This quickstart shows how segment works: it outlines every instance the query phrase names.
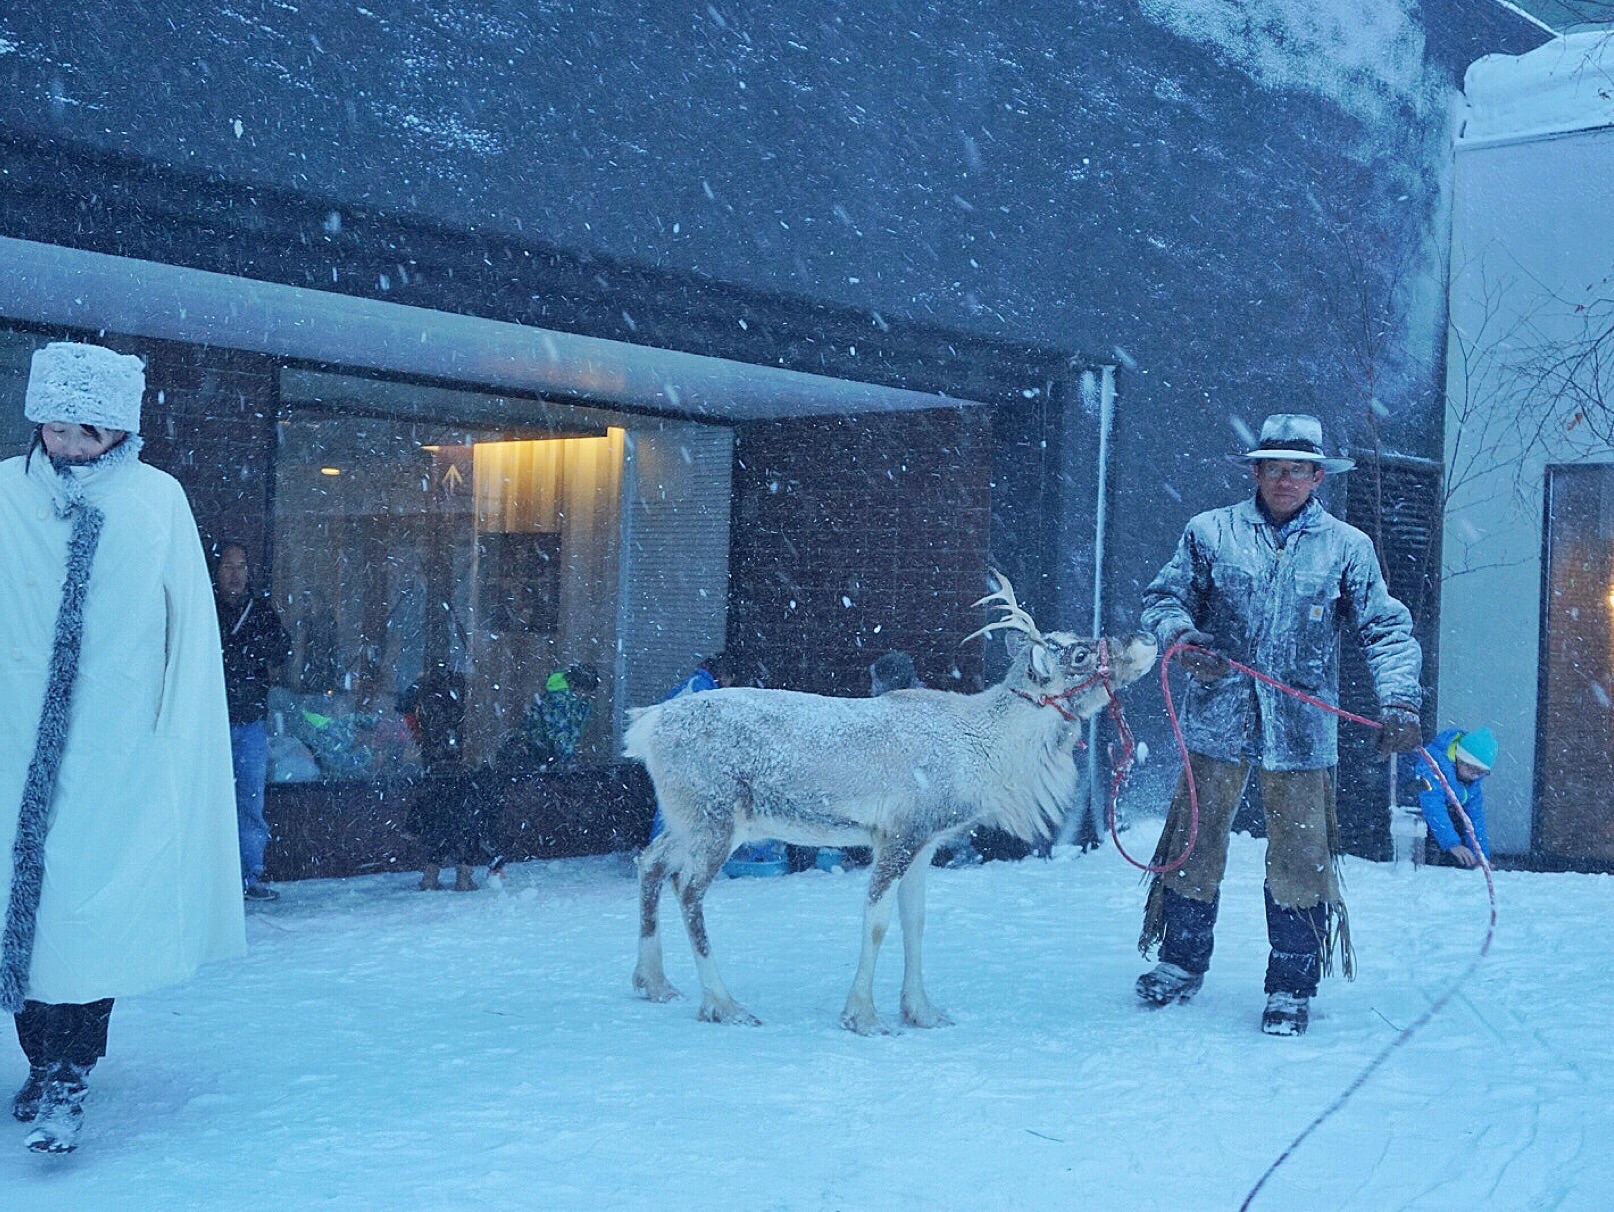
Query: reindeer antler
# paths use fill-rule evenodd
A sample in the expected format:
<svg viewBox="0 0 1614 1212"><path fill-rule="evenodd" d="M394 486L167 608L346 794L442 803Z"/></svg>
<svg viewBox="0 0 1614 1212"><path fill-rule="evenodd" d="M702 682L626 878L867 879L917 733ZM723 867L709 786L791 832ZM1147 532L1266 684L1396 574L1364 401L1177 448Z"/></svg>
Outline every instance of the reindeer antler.
<svg viewBox="0 0 1614 1212"><path fill-rule="evenodd" d="M988 635L994 631L1010 629L1022 632L1033 642L1045 645L1045 640L1028 612L1021 608L1009 579L995 569L990 573L1000 588L971 604L973 608L991 604L1004 612L1003 617L988 624L967 636L960 643L965 643L978 636Z"/></svg>

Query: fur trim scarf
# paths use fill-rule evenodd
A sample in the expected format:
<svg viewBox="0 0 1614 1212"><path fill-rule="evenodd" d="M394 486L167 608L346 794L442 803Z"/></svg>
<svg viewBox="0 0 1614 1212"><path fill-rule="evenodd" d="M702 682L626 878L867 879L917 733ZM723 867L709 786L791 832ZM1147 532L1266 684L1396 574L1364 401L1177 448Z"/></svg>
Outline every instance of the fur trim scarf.
<svg viewBox="0 0 1614 1212"><path fill-rule="evenodd" d="M24 788L12 851L12 880L3 933L0 937L0 1008L13 1014L21 1012L25 1002L43 880L45 839L50 825L50 808L67 738L72 691L76 681L83 638L84 608L92 567L105 515L86 499L84 478L138 459L140 441L132 436L91 464L80 467L57 466L45 461L39 472L52 491L56 514L72 521L63 591L53 638L44 699Z"/></svg>

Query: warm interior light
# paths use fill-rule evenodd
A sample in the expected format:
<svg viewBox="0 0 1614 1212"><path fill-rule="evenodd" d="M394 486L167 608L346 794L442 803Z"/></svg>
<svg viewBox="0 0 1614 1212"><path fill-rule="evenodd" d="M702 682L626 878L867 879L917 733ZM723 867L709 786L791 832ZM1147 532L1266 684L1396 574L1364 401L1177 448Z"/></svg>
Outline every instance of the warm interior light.
<svg viewBox="0 0 1614 1212"><path fill-rule="evenodd" d="M332 466L320 467L320 474L328 476L338 476L342 474L341 468Z"/></svg>
<svg viewBox="0 0 1614 1212"><path fill-rule="evenodd" d="M430 452L437 452L442 448L437 444L422 444L420 449Z"/></svg>

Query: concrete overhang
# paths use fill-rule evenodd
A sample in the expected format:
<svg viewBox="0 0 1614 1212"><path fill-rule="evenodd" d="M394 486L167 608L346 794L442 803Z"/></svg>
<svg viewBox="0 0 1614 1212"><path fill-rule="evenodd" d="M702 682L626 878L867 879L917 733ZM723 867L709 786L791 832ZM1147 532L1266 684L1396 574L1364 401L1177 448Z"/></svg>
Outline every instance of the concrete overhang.
<svg viewBox="0 0 1614 1212"><path fill-rule="evenodd" d="M669 416L730 422L981 405L978 401L860 382L480 318L0 236L0 316L14 320L249 351L303 363L333 366Z"/></svg>

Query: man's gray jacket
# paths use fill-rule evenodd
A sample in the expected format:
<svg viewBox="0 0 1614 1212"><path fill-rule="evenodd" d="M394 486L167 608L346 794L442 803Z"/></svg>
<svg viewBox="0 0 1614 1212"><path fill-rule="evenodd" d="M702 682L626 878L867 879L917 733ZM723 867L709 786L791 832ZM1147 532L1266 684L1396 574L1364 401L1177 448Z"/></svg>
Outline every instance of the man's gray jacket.
<svg viewBox="0 0 1614 1212"><path fill-rule="evenodd" d="M1420 706L1422 651L1413 636L1410 611L1388 593L1371 539L1310 501L1292 523L1284 543L1253 498L1193 517L1186 527L1176 553L1145 591L1142 623L1165 648L1186 630L1196 629L1214 636L1216 650L1331 704L1338 704L1338 633L1349 624L1362 643L1380 705ZM1189 750L1224 762L1239 762L1258 751L1263 768L1282 771L1326 768L1338 764L1337 717L1233 670L1210 683L1190 678L1182 715Z"/></svg>

